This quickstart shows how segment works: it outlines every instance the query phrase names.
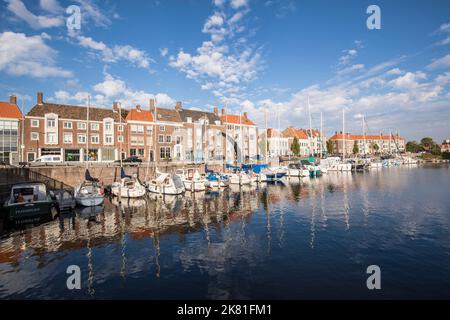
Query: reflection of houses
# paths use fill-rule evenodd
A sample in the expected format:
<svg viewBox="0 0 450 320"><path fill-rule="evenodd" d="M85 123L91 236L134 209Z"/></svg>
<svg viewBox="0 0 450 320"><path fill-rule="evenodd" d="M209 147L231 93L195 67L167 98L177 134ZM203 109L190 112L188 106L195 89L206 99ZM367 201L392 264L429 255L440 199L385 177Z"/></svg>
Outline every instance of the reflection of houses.
<svg viewBox="0 0 450 320"><path fill-rule="evenodd" d="M225 154L227 162L243 162L255 158L258 154L258 141L257 137L258 131L256 126L248 117L246 112L238 115L227 114L223 108L220 118L226 126L226 139Z"/></svg>
<svg viewBox="0 0 450 320"><path fill-rule="evenodd" d="M405 139L397 135L385 135L381 134L377 135L357 135L346 133L345 136L340 132L336 133L329 139L333 141L334 149L334 153L338 154L342 154L344 150L344 139L345 141L345 153L348 155L353 154L353 149L356 141L359 150L358 154L393 153L405 151Z"/></svg>
<svg viewBox="0 0 450 320"><path fill-rule="evenodd" d="M43 155L60 155L64 161L83 161L87 159L86 150L89 145L89 161L113 161L119 158L118 141L115 137L120 137L124 131L124 125L119 125L120 120L118 110L90 107L89 112L89 128L87 122L87 110L85 106L66 105L43 102L43 93L37 93L37 103L28 113L25 118L24 142L27 161L31 161ZM127 111L122 110L123 119L127 116Z"/></svg>
<svg viewBox="0 0 450 320"><path fill-rule="evenodd" d="M22 114L17 104L17 96L11 96L9 102L0 102L0 163L18 163L20 156L20 147L19 138L20 134L19 129L22 118Z"/></svg>

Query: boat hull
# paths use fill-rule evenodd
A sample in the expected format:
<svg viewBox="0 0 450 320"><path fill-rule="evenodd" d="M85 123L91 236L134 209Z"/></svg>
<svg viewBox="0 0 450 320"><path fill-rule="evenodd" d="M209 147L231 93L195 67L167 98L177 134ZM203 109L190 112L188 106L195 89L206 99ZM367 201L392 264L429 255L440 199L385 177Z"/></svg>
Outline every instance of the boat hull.
<svg viewBox="0 0 450 320"><path fill-rule="evenodd" d="M128 198L138 198L142 197L146 194L146 190L145 187L141 186L132 188L129 188L121 186L113 186L111 189L112 194L117 197Z"/></svg>
<svg viewBox="0 0 450 320"><path fill-rule="evenodd" d="M32 223L38 223L53 220L58 213L58 211L56 203L52 201L38 201L40 202L25 203L15 204L6 206L2 208L2 217L9 223L15 225L20 225Z"/></svg>
<svg viewBox="0 0 450 320"><path fill-rule="evenodd" d="M97 195L99 196L94 195L96 196L76 196L75 198L76 202L78 205L86 207L99 206L103 204L104 200L103 196Z"/></svg>

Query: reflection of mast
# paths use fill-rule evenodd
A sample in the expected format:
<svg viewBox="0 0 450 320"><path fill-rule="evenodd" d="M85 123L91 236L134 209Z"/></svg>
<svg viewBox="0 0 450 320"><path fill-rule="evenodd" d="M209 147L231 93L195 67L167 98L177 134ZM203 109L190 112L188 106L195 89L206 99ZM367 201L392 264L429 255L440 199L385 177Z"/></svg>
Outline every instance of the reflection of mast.
<svg viewBox="0 0 450 320"><path fill-rule="evenodd" d="M315 217L316 203L316 199L315 194L316 196L315 188L316 187L312 186L312 194L313 196L311 200L312 201L311 220L311 224L310 229L311 235L310 246L313 250L314 247L315 235Z"/></svg>
<svg viewBox="0 0 450 320"><path fill-rule="evenodd" d="M91 242L90 223L88 219L87 226L88 232L87 247L88 251L86 255L88 259L88 294L92 296L94 295L95 291L93 288L93 281L94 275L93 271L92 254Z"/></svg>
<svg viewBox="0 0 450 320"><path fill-rule="evenodd" d="M121 244L122 247L121 252L122 264L120 274L124 281L125 279L126 264L125 247L125 215L124 217L125 213L123 210L123 206L119 205L119 209L121 213L121 229L122 233Z"/></svg>
<svg viewBox="0 0 450 320"><path fill-rule="evenodd" d="M160 278L160 265L159 261L160 253L160 247L159 234L159 230L157 230L154 234L153 240L153 244L155 252L156 273L156 277Z"/></svg>
<svg viewBox="0 0 450 320"><path fill-rule="evenodd" d="M350 226L349 219L349 206L348 202L347 185L347 179L344 179L343 187L343 191L344 209L344 216L347 230L348 230ZM349 178L347 177L350 175L346 174L344 176L345 178Z"/></svg>
<svg viewBox="0 0 450 320"><path fill-rule="evenodd" d="M326 228L327 226L327 217L325 207L325 193L323 180L322 178L321 189L321 211L323 223L323 227Z"/></svg>

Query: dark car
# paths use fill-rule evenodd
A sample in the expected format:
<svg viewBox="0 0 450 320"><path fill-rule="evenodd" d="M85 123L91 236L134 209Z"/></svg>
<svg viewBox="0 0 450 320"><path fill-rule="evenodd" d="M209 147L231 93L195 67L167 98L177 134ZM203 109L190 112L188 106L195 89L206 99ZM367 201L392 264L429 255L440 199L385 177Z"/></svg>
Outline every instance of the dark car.
<svg viewBox="0 0 450 320"><path fill-rule="evenodd" d="M140 157L135 156L131 156L122 160L123 163L142 163L142 159L138 158ZM120 163L120 160L117 160L114 162L119 163Z"/></svg>

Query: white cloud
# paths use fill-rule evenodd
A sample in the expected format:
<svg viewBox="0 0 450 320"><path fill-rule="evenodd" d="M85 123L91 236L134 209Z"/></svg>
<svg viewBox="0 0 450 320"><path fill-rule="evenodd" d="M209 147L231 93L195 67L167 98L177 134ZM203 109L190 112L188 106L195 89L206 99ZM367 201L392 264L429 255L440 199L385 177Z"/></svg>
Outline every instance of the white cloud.
<svg viewBox="0 0 450 320"><path fill-rule="evenodd" d="M248 4L248 0L231 0L231 7L235 9L236 9L247 6Z"/></svg>
<svg viewBox="0 0 450 320"><path fill-rule="evenodd" d="M29 76L35 78L58 77L68 77L72 76L72 72L61 68L55 65L55 59L57 55L56 51L43 42L45 38L39 35L27 37L24 33L4 32L0 34L0 70L15 76Z"/></svg>
<svg viewBox="0 0 450 320"><path fill-rule="evenodd" d="M135 48L129 45L116 45L112 47L108 47L104 42L94 40L90 37L81 36L77 36L76 38L81 46L96 51L100 54L101 58L104 62L116 62L120 60L125 60L140 68L149 69L150 65L153 61L147 54L145 51Z"/></svg>
<svg viewBox="0 0 450 320"><path fill-rule="evenodd" d="M242 34L238 40L233 38L239 33L243 33L246 29L244 17L249 10L247 1L233 1L228 4L235 10L228 17L224 1L218 4L221 10L215 12L205 20L202 32L210 34L210 41L204 41L193 54L182 50L169 58L169 65L183 72L187 78L192 79L199 83L202 90L208 90L223 103L239 104L244 98L245 85L257 78L257 74L262 68L263 63L260 49L248 43L248 39Z"/></svg>
<svg viewBox="0 0 450 320"><path fill-rule="evenodd" d="M440 58L436 59L430 64L427 67L427 68L432 70L437 69L441 69L450 67L450 54L447 54L447 55Z"/></svg>
<svg viewBox="0 0 450 320"><path fill-rule="evenodd" d="M108 27L111 23L111 19L107 16L110 15L114 16L114 13L109 13L107 15L103 12L108 10L103 5L101 9L97 4L96 4L94 0L73 0L80 5L82 12L81 18L82 20L82 25L87 26L89 25L89 21L93 22L95 26Z"/></svg>
<svg viewBox="0 0 450 320"><path fill-rule="evenodd" d="M404 75L397 78L391 81L390 84L394 87L398 89L405 89L409 90L418 88L420 86L419 81L420 80L424 80L427 78L426 74L420 71L413 73L412 72L408 72Z"/></svg>
<svg viewBox="0 0 450 320"><path fill-rule="evenodd" d="M59 14L63 12L63 8L60 5L57 0L40 0L40 7L45 10L53 14Z"/></svg>
<svg viewBox="0 0 450 320"><path fill-rule="evenodd" d="M439 29L442 33L443 32L449 33L450 31L450 23L445 23L447 24L442 24Z"/></svg>
<svg viewBox="0 0 450 320"><path fill-rule="evenodd" d="M18 18L24 21L30 25L34 29L42 29L47 28L58 27L64 25L64 19L60 16L38 16L29 11L21 0L7 0L8 6L7 4L7 9L11 12Z"/></svg>
<svg viewBox="0 0 450 320"><path fill-rule="evenodd" d="M173 107L176 100L165 93L159 93L155 94L146 92L141 90L135 90L130 88L120 79L115 78L109 74L105 74L103 81L93 86L94 92L99 93L94 97L99 104L110 104L114 100L122 102L124 107L133 107L135 104L148 105L150 99L155 98L159 106L168 107Z"/></svg>

